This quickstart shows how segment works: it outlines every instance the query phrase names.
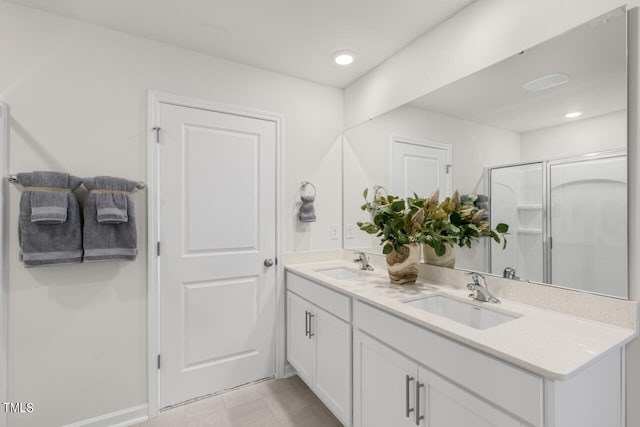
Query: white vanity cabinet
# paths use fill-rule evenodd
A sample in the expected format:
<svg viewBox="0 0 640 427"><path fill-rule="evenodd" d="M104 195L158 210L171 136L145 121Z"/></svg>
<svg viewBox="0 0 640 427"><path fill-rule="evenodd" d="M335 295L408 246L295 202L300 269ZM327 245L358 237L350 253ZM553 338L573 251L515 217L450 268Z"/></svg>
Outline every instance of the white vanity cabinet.
<svg viewBox="0 0 640 427"><path fill-rule="evenodd" d="M356 362L354 370L354 425L364 427L412 426L439 427L461 427L465 426L482 427L516 427L525 426L520 421L470 393L464 389L430 371L407 357L360 331L354 331L354 358Z"/></svg>
<svg viewBox="0 0 640 427"><path fill-rule="evenodd" d="M596 356L577 366L568 350L574 348L584 359L584 349L591 349L588 338L572 339L576 320L567 319L564 327L562 352L555 354L555 345L543 341L539 332L531 342L518 340L533 352L533 357L507 356L506 360L492 356L492 347L479 347L472 337L448 338L446 329L438 333L395 305L387 305L384 299L357 294L361 288L348 288L342 292L287 271L287 354L289 362L312 390L346 427L401 427L405 426L442 427L624 427L624 346L620 344L598 352ZM511 330L493 331L502 341L519 333L515 319ZM374 281L361 286L370 293L379 284ZM537 326L524 322L520 327L523 334ZM546 364L536 363L536 355L547 359ZM606 326L593 324L599 335ZM557 341L559 335L548 332ZM564 369L569 361L572 369ZM479 329L475 334L486 333Z"/></svg>
<svg viewBox="0 0 640 427"><path fill-rule="evenodd" d="M287 357L289 362L297 371L301 378L346 427L351 425L351 349L350 298L293 274L287 273Z"/></svg>
<svg viewBox="0 0 640 427"><path fill-rule="evenodd" d="M556 381L536 375L432 332L367 304L355 300L353 311L354 320L353 369L354 427L397 426L450 427L530 427L621 427L623 406L622 357L620 348L614 349L570 379Z"/></svg>

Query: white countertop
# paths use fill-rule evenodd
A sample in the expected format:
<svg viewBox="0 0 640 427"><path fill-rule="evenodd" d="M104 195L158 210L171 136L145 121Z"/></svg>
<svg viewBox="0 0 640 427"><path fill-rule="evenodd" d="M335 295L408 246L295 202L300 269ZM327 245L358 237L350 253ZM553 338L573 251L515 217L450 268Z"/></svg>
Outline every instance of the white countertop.
<svg viewBox="0 0 640 427"><path fill-rule="evenodd" d="M630 341L637 335L635 330L610 325L503 299L500 304L476 303L491 309L521 316L514 320L483 330L473 328L401 302L409 299L436 294L466 299L469 292L438 284L433 284L419 279L415 285L394 285L390 283L385 269L366 273L366 277L348 280L334 279L316 271L321 269L340 268L355 270L354 263L338 260L332 261L285 265L287 270L363 302L379 308L404 319L544 377L556 380L566 380L599 359L609 351Z"/></svg>

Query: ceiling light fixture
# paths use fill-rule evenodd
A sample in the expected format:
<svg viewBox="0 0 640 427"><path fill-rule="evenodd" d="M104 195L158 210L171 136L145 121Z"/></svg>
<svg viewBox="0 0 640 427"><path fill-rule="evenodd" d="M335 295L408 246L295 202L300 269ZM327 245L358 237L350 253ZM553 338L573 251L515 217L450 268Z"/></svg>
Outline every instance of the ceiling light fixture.
<svg viewBox="0 0 640 427"><path fill-rule="evenodd" d="M343 50L341 51L335 52L333 56L334 62L338 65L343 66L347 66L351 64L355 61L355 55L354 53L350 51Z"/></svg>
<svg viewBox="0 0 640 427"><path fill-rule="evenodd" d="M559 73L554 73L556 74L551 74L535 79L523 84L523 88L528 91L533 92L537 92L545 90L567 83L570 79L568 75Z"/></svg>
<svg viewBox="0 0 640 427"><path fill-rule="evenodd" d="M574 118L578 117L582 115L582 112L572 112L565 114L566 119L567 118Z"/></svg>

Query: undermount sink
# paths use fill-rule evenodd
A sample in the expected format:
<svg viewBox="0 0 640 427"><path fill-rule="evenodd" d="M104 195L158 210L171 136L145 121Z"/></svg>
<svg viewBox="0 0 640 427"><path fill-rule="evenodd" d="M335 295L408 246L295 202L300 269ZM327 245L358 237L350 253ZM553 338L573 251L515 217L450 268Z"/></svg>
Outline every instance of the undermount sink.
<svg viewBox="0 0 640 427"><path fill-rule="evenodd" d="M486 329L508 322L517 318L516 316L500 312L440 295L437 295L404 302L407 304L437 315L445 317L449 319L477 329Z"/></svg>
<svg viewBox="0 0 640 427"><path fill-rule="evenodd" d="M315 271L329 277L340 280L348 280L360 278L367 276L365 273L357 272L359 271L343 268L333 268L331 269L327 269L317 270Z"/></svg>

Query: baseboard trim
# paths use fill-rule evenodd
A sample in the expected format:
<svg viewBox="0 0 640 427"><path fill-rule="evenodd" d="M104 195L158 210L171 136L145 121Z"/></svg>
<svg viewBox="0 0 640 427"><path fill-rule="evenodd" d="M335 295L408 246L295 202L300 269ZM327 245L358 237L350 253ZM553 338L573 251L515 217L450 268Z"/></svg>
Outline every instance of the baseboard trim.
<svg viewBox="0 0 640 427"><path fill-rule="evenodd" d="M144 404L110 413L89 419L84 420L71 424L66 425L65 427L122 427L130 425L130 424L144 421L148 419L148 405Z"/></svg>
<svg viewBox="0 0 640 427"><path fill-rule="evenodd" d="M287 362L285 366L284 372L282 376L279 378L287 378L292 376L297 375L297 372L290 363Z"/></svg>

